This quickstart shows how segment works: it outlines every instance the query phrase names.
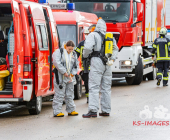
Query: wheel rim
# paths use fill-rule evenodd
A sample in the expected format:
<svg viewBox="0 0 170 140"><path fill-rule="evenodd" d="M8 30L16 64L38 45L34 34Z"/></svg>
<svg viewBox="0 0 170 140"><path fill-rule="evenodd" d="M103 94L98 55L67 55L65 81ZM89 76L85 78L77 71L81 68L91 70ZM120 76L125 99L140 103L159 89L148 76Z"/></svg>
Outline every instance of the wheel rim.
<svg viewBox="0 0 170 140"><path fill-rule="evenodd" d="M37 96L37 108L40 112L41 111L42 99L40 95L38 98Z"/></svg>

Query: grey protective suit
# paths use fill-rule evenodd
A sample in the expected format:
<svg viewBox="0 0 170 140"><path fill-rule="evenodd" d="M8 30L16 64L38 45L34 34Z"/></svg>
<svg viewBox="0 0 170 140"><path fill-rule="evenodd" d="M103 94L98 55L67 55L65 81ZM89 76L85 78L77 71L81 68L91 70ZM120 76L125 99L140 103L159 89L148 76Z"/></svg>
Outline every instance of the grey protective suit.
<svg viewBox="0 0 170 140"><path fill-rule="evenodd" d="M91 66L89 76L89 108L88 110L92 112L98 112L99 106L99 90L101 93L101 108L102 112L109 113L110 113L111 109L111 87L112 73L111 66L105 65L103 64L101 59L98 57L92 57L91 60ZM86 59L93 51L101 51L102 39L98 32L102 33L104 36L106 33L106 24L104 20L100 19L99 19L94 32L90 33L87 37L85 41L83 55ZM118 52L118 48L116 44L116 41L113 37L113 45L114 43L113 50L113 54L111 58L111 60L115 60Z"/></svg>
<svg viewBox="0 0 170 140"><path fill-rule="evenodd" d="M64 98L65 97L66 106L66 110L68 113L72 113L70 112L75 111L75 105L73 100L74 98L74 85L75 77L73 77L73 81L70 83L69 84L70 78L66 77L63 76L64 73L68 72L66 65L66 59L64 53L64 49L61 57L60 49L58 49L53 53L52 58L53 56L53 62L54 66L58 69L59 81L60 84L58 85L56 82L56 78L54 76L54 84L55 94L53 100L53 107L54 115L56 115L60 113L62 109L62 106ZM79 64L78 62L76 53L75 52L73 53L72 54L70 66L70 73L74 75L76 75L79 68ZM61 89L60 90L59 85L63 85L63 89Z"/></svg>

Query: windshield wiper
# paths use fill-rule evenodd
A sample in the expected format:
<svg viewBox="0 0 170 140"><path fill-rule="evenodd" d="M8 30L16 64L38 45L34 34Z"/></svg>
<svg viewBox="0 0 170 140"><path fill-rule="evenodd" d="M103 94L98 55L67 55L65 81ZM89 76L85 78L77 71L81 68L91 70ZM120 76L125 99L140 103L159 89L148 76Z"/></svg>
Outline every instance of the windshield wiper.
<svg viewBox="0 0 170 140"><path fill-rule="evenodd" d="M114 20L104 20L107 22L112 22L115 23L120 21Z"/></svg>

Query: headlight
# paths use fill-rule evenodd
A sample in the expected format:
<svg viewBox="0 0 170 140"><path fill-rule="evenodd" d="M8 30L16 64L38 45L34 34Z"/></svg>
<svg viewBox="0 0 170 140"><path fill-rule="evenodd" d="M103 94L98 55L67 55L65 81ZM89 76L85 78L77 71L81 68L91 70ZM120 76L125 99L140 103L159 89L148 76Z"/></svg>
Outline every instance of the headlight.
<svg viewBox="0 0 170 140"><path fill-rule="evenodd" d="M132 63L132 61L124 61L124 64L127 65L131 65Z"/></svg>
<svg viewBox="0 0 170 140"><path fill-rule="evenodd" d="M120 69L132 69L132 61L130 60L123 60L125 61L121 61L120 64Z"/></svg>

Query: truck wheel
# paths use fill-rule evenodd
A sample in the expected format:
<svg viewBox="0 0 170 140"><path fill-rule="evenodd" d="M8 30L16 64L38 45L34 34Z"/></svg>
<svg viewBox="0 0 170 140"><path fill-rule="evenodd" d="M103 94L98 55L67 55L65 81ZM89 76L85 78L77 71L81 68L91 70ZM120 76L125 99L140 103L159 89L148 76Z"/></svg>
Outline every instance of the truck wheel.
<svg viewBox="0 0 170 140"><path fill-rule="evenodd" d="M142 59L140 56L138 60L138 65L136 66L134 71L132 72L136 75L133 77L126 77L126 81L128 84L129 85L138 85L142 82L143 78L143 66Z"/></svg>
<svg viewBox="0 0 170 140"><path fill-rule="evenodd" d="M152 72L151 72L146 75L149 81L150 80L155 80L156 78L156 69L154 67Z"/></svg>
<svg viewBox="0 0 170 140"><path fill-rule="evenodd" d="M82 80L80 75L76 75L76 81L77 81L75 86L74 84L74 99L80 99L82 95Z"/></svg>
<svg viewBox="0 0 170 140"><path fill-rule="evenodd" d="M42 106L42 97L40 96L38 97L36 97L29 102L27 103L27 107L30 115L37 115L41 112Z"/></svg>

